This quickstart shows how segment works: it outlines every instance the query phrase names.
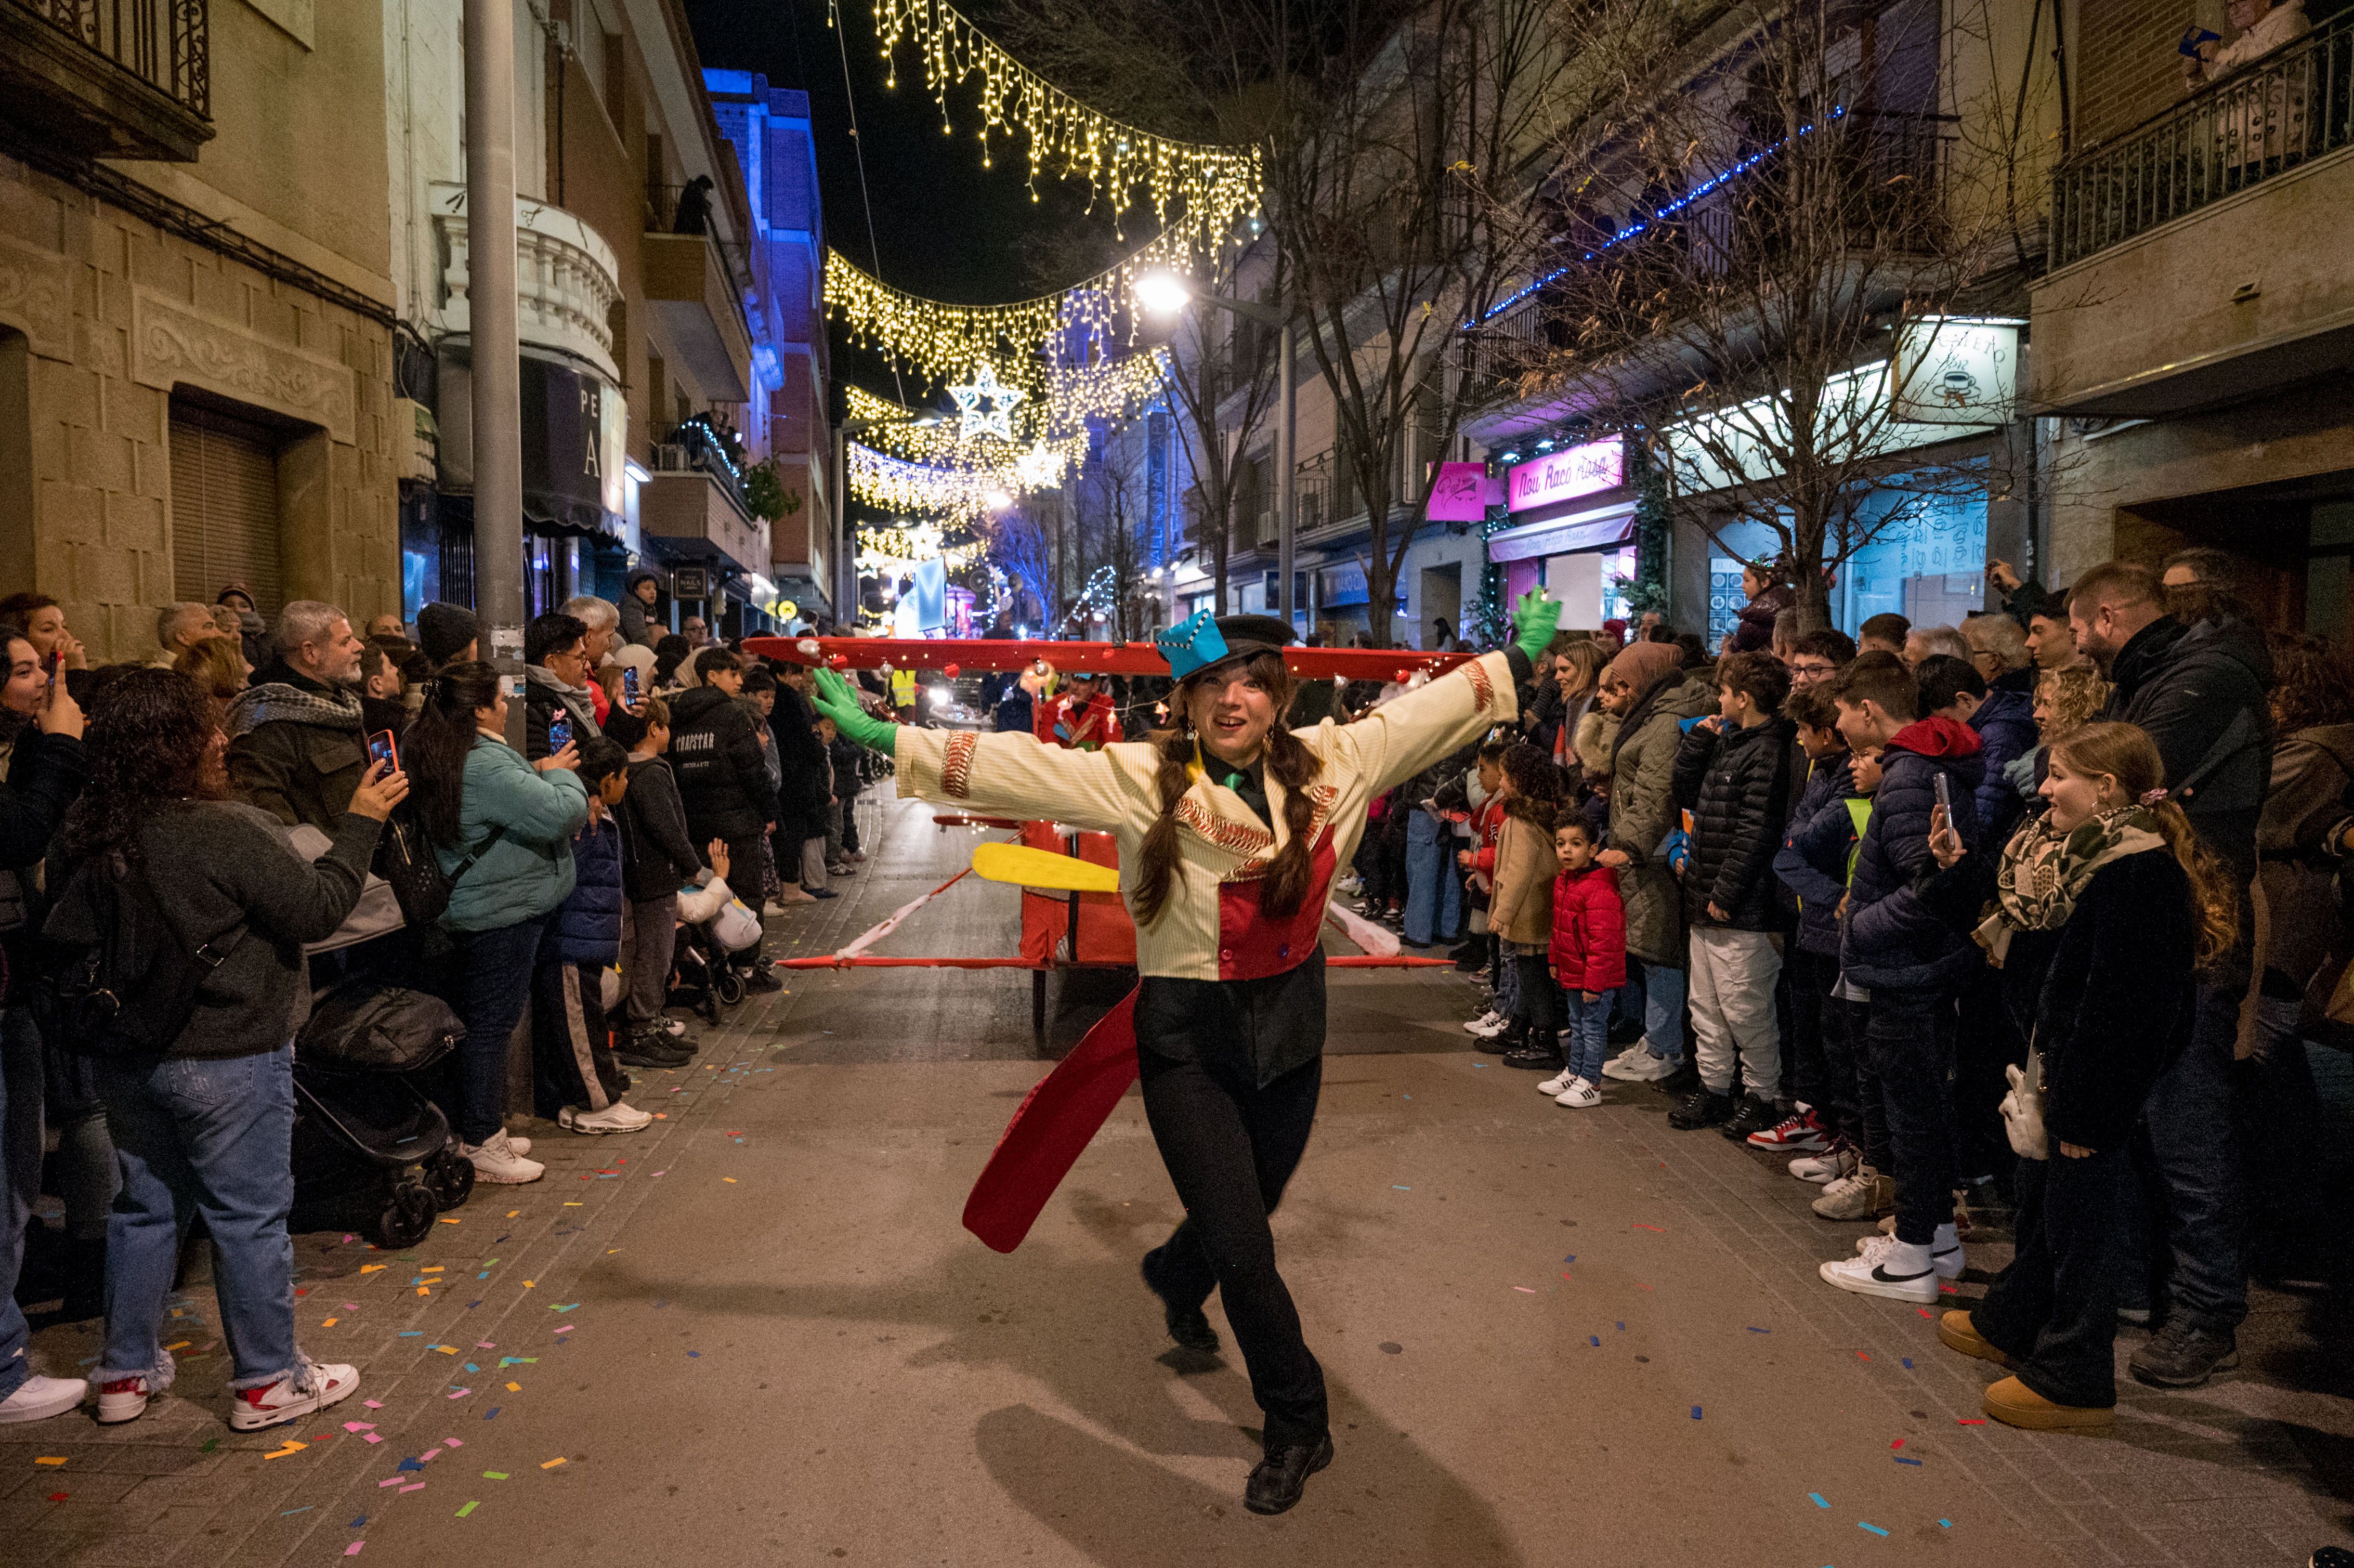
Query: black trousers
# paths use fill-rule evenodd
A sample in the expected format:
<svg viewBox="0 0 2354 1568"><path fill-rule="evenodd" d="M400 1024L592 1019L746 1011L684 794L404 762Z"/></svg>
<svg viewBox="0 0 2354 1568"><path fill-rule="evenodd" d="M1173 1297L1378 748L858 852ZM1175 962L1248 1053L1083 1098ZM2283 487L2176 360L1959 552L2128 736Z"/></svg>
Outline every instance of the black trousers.
<svg viewBox="0 0 2354 1568"><path fill-rule="evenodd" d="M1958 1176L1965 1181L1988 1177L2009 1178L2015 1161L1999 1109L2008 1088L2005 1065L2026 1064L2026 1042L2020 1038L2002 1002L2002 972L1988 966L1981 969L1961 992L1958 1005L1954 1090Z"/></svg>
<svg viewBox="0 0 2354 1568"><path fill-rule="evenodd" d="M2125 1219L2141 1199L2130 1150L2122 1147L2072 1160L2053 1149L2051 1160L2017 1160L2016 1255L1971 1316L1979 1335L2012 1357L2020 1382L2045 1398L2071 1406L2103 1408L2115 1406L2114 1349L2120 1282L2131 1247Z"/></svg>
<svg viewBox="0 0 2354 1568"><path fill-rule="evenodd" d="M1142 1096L1150 1124L1187 1217L1149 1261L1157 1287L1172 1306L1198 1307L1217 1288L1249 1373L1254 1397L1264 1414L1267 1448L1319 1443L1330 1430L1327 1397L1320 1366L1307 1348L1294 1301L1277 1267L1269 1219L1303 1153L1314 1122L1320 1086L1320 1057L1258 1086L1245 1065L1166 1058L1140 1043L1139 1052Z"/></svg>
<svg viewBox="0 0 2354 1568"><path fill-rule="evenodd" d="M1891 990L1873 988L1866 1024L1869 1058L1878 1079L1895 1168L1897 1238L1910 1245L1928 1245L1938 1227L1952 1221L1956 1165L1952 1086L1956 1014L1954 996L1943 991Z"/></svg>
<svg viewBox="0 0 2354 1568"><path fill-rule="evenodd" d="M1518 1013L1530 1025L1530 1048L1551 1050L1555 1043L1554 1036L1564 1025L1565 1014L1549 968L1549 953L1541 951L1519 955L1511 960L1517 965L1519 991Z"/></svg>

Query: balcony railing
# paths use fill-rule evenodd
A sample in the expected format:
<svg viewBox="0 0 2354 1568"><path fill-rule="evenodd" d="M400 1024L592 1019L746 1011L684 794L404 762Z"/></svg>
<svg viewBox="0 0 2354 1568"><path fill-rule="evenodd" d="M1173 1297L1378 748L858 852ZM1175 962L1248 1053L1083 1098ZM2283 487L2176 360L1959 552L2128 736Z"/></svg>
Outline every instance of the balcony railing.
<svg viewBox="0 0 2354 1568"><path fill-rule="evenodd" d="M2349 12L2294 43L2221 79L2116 139L2071 160L2054 174L2052 265L2063 267L2354 143L2354 14Z"/></svg>
<svg viewBox="0 0 2354 1568"><path fill-rule="evenodd" d="M558 207L520 197L515 202L519 332L523 342L562 350L598 366L610 380L620 379L611 331L611 312L621 296L617 260L611 249L584 220ZM464 333L470 326L470 234L464 185L437 181L430 188L437 236L443 258L439 301L446 330Z"/></svg>
<svg viewBox="0 0 2354 1568"><path fill-rule="evenodd" d="M728 495L748 518L750 511L740 468L721 448L700 421L691 421L673 428L663 440L652 446L652 468L657 472L702 472Z"/></svg>
<svg viewBox="0 0 2354 1568"><path fill-rule="evenodd" d="M208 0L4 0L34 15L203 118L209 118Z"/></svg>

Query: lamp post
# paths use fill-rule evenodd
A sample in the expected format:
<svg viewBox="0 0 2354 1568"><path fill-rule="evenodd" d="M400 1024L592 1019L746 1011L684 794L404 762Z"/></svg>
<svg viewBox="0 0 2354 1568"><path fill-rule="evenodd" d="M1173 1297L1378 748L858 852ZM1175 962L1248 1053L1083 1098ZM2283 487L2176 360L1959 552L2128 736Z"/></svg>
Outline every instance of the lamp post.
<svg viewBox="0 0 2354 1568"><path fill-rule="evenodd" d="M1278 479L1279 613L1287 627L1293 624L1295 610L1294 568L1297 512L1296 462L1297 395L1293 320L1295 308L1196 291L1172 273L1156 273L1139 279L1135 291L1138 302L1148 313L1172 315L1193 301L1212 305L1278 331L1278 376L1281 404L1276 437Z"/></svg>
<svg viewBox="0 0 2354 1568"><path fill-rule="evenodd" d="M520 388L515 204L514 10L501 0L465 0L464 34L472 428L477 609L485 652L512 694L507 739L520 750L523 741L524 614Z"/></svg>

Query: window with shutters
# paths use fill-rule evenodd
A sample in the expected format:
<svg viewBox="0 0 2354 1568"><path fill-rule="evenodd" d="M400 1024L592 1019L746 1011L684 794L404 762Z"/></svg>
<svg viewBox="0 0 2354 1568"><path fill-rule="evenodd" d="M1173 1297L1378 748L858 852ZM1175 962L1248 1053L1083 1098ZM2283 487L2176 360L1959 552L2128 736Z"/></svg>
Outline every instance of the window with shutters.
<svg viewBox="0 0 2354 1568"><path fill-rule="evenodd" d="M273 618L283 602L277 438L271 429L210 408L175 398L171 408L173 552L176 597L210 604L226 584L246 584L261 615Z"/></svg>

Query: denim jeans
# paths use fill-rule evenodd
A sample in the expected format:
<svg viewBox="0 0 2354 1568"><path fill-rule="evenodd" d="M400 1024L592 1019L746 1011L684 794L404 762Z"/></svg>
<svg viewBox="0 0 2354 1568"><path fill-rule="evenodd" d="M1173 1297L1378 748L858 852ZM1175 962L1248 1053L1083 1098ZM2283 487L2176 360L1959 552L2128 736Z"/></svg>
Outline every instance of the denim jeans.
<svg viewBox="0 0 2354 1568"><path fill-rule="evenodd" d="M2122 1147L2084 1157L2017 1160L2016 1255L1970 1316L1980 1335L2014 1360L2019 1379L2033 1392L2059 1404L2105 1409L2115 1405L2114 1353L2119 1282L2127 1249L2122 1218L2140 1200L2129 1155Z"/></svg>
<svg viewBox="0 0 2354 1568"><path fill-rule="evenodd" d="M1451 857L1455 843L1449 824L1417 808L1409 813L1406 827L1407 898L1405 910L1404 935L1405 941L1426 945L1435 940L1454 941L1461 927L1462 885Z"/></svg>
<svg viewBox="0 0 2354 1568"><path fill-rule="evenodd" d="M1664 963L1646 961L1643 966L1645 1044L1651 1055L1680 1065L1684 1057L1684 1013L1688 980L1685 970Z"/></svg>
<svg viewBox="0 0 2354 1568"><path fill-rule="evenodd" d="M1947 992L1873 987L1868 1006L1867 1045L1880 1085L1895 1169L1897 1238L1909 1244L1927 1245L1938 1227L1952 1221L1956 1163L1952 1080L1956 1024L1955 998Z"/></svg>
<svg viewBox="0 0 2354 1568"><path fill-rule="evenodd" d="M1609 1057L1608 1029L1616 993L1609 991L1598 993L1596 1001L1587 1002L1583 989L1564 987L1567 1021L1564 1054L1568 1073L1599 1086L1604 1065Z"/></svg>
<svg viewBox="0 0 2354 1568"><path fill-rule="evenodd" d="M2136 1158L2168 1257L2165 1266L2170 1318L2211 1332L2229 1331L2247 1315L2241 1229L2244 1209L2233 1126L2232 1067L2240 996L2232 989L2199 986L2191 1040L2179 1059L2158 1077L2146 1103Z"/></svg>
<svg viewBox="0 0 2354 1568"><path fill-rule="evenodd" d="M543 939L555 941L552 913L490 930L457 934L455 960L445 978L451 988L443 992L468 1032L443 1074L437 1100L460 1138L468 1145L480 1146L503 1129L508 1101L508 1064L512 1037L525 1010Z"/></svg>
<svg viewBox="0 0 2354 1568"><path fill-rule="evenodd" d="M215 1249L222 1330L232 1358L232 1389L264 1386L294 1371L300 1362L292 1315L292 1250L287 1224L295 1190L290 1153L294 1103L292 1044L270 1051L228 1059L104 1060L99 1064L99 1083L124 1181L109 1225L105 1344L95 1376L101 1382L145 1375L158 1391L172 1380L172 1361L159 1340L185 1232L191 1219L202 1213Z"/></svg>
<svg viewBox="0 0 2354 1568"><path fill-rule="evenodd" d="M33 1372L27 1358L29 1329L15 1297L32 1208L39 1192L43 1149L43 1046L29 1007L14 1006L0 1010L0 1401L11 1396Z"/></svg>

